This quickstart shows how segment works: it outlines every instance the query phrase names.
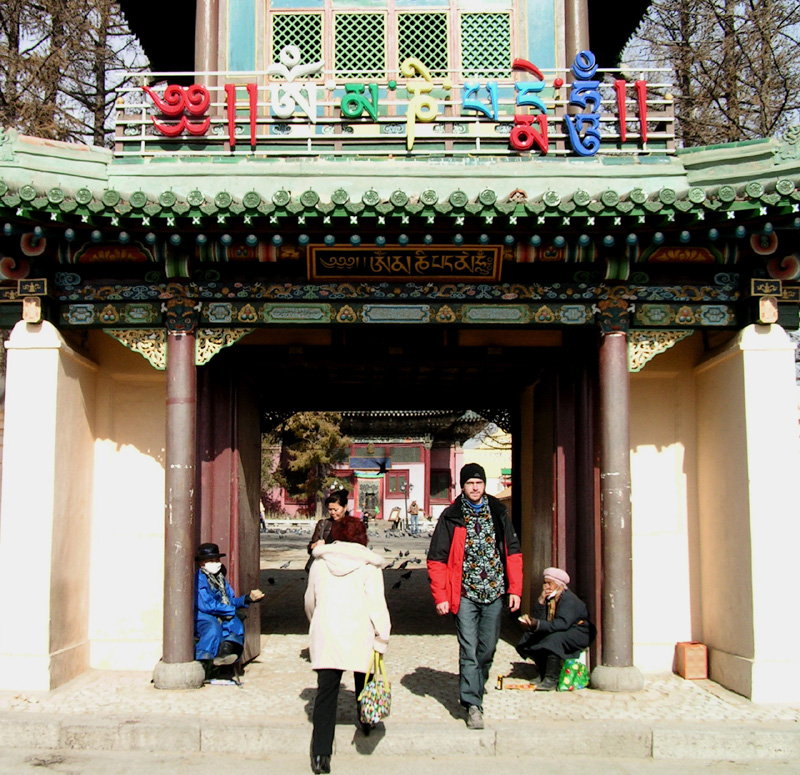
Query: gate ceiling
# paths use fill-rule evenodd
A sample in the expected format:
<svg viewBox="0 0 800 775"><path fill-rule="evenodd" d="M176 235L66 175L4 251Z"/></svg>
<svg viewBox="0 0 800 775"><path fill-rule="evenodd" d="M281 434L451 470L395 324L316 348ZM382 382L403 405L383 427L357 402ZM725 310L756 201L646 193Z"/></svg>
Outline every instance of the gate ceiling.
<svg viewBox="0 0 800 775"><path fill-rule="evenodd" d="M219 368L242 370L255 380L262 414L300 410L471 409L483 414L505 412L517 406L521 389L537 380L540 374L562 356L563 348L490 347L462 347L450 344L441 332L385 329L379 332L352 333L329 346L236 346L215 357Z"/></svg>

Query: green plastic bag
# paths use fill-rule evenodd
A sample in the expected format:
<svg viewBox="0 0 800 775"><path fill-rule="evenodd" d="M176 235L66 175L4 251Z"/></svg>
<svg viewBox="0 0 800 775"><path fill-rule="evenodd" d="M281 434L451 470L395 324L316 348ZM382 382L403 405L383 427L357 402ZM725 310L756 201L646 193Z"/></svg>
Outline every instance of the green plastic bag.
<svg viewBox="0 0 800 775"><path fill-rule="evenodd" d="M568 659L564 661L558 682L557 691L573 691L583 689L587 687L589 682L589 677L586 665L579 660L575 659Z"/></svg>

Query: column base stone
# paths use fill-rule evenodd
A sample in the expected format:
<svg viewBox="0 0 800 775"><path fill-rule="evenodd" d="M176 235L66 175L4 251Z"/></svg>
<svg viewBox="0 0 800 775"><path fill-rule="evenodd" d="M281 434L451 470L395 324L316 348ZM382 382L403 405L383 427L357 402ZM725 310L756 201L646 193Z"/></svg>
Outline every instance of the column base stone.
<svg viewBox="0 0 800 775"><path fill-rule="evenodd" d="M194 661L183 663L166 663L162 660L156 664L153 674L153 682L156 689L177 690L202 688L205 678L205 671L202 664L198 661Z"/></svg>
<svg viewBox="0 0 800 775"><path fill-rule="evenodd" d="M590 685L592 689L611 692L636 692L642 690L644 683L642 674L639 669L634 666L619 667L600 665L592 669Z"/></svg>

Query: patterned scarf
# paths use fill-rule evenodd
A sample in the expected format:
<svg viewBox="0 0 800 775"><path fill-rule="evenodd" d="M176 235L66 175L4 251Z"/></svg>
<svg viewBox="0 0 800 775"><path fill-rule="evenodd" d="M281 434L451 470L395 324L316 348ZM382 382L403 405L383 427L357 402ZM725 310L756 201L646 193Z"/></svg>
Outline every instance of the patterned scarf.
<svg viewBox="0 0 800 775"><path fill-rule="evenodd" d="M462 500L462 513L466 528L466 534L462 575L462 594L469 599L481 603L492 603L505 592L504 571L499 550L497 546L493 520L489 506L488 499L484 498L481 504L472 504L465 496Z"/></svg>
<svg viewBox="0 0 800 775"><path fill-rule="evenodd" d="M547 621L553 621L555 617L557 606L564 591L565 587L561 591L557 593L552 597L547 599L546 603L547 613Z"/></svg>
<svg viewBox="0 0 800 775"><path fill-rule="evenodd" d="M204 567L200 569L206 576L211 587L217 590L221 596L222 603L226 605L230 605L230 600L227 593L224 577L221 570L216 574L209 573Z"/></svg>

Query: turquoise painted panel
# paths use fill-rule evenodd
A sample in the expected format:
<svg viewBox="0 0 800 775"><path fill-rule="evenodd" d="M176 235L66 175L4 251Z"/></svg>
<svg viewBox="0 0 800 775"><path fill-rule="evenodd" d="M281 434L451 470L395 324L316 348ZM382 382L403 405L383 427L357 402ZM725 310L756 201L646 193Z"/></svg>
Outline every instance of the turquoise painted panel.
<svg viewBox="0 0 800 775"><path fill-rule="evenodd" d="M256 0L229 0L228 21L228 69L233 70L254 70L256 66Z"/></svg>
<svg viewBox="0 0 800 775"><path fill-rule="evenodd" d="M395 0L395 8L405 8L412 7L416 9L435 8L449 7L449 0Z"/></svg>
<svg viewBox="0 0 800 775"><path fill-rule="evenodd" d="M512 3L508 0L482 0L479 4L472 0L459 0L457 4L460 9L470 12L487 12L508 11L512 9ZM528 0L529 4L538 4L540 0ZM527 0L520 0L521 6Z"/></svg>
<svg viewBox="0 0 800 775"><path fill-rule="evenodd" d="M295 10L299 9L308 10L321 10L324 6L324 0L271 0L270 4L270 8L276 10Z"/></svg>
<svg viewBox="0 0 800 775"><path fill-rule="evenodd" d="M528 53L520 52L514 55L530 60L541 69L555 68L556 64L555 0L527 0L527 13L529 49ZM602 67L604 63L597 63Z"/></svg>
<svg viewBox="0 0 800 775"><path fill-rule="evenodd" d="M370 9L386 10L387 4L384 0L332 0L332 5L335 10Z"/></svg>

